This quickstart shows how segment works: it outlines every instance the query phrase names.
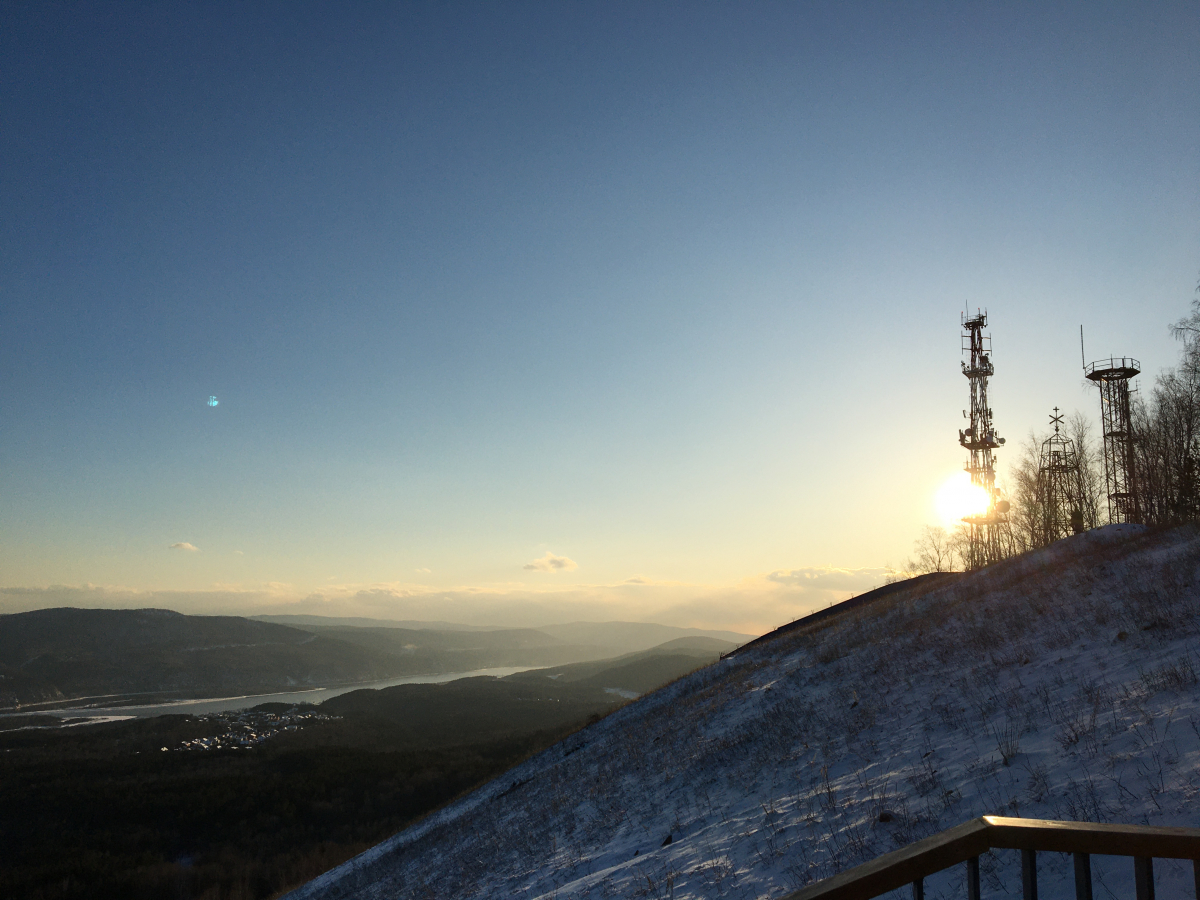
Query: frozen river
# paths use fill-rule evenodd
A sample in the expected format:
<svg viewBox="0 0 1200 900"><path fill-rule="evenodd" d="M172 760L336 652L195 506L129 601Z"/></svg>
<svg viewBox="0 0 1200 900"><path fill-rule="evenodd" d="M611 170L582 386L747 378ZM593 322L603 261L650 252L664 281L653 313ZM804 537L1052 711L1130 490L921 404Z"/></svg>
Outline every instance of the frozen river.
<svg viewBox="0 0 1200 900"><path fill-rule="evenodd" d="M157 716L168 714L186 714L197 715L243 709L270 702L293 704L304 703L317 703L351 691L363 689L378 689L402 684L443 683L467 677L484 676L502 677L535 667L497 667L459 673L407 676L360 684L276 693L219 698L182 700L138 706L128 705L105 707L89 704L65 708L36 711L41 715L51 715L63 718L101 718L109 720ZM31 710L23 710L21 714L29 714Z"/></svg>

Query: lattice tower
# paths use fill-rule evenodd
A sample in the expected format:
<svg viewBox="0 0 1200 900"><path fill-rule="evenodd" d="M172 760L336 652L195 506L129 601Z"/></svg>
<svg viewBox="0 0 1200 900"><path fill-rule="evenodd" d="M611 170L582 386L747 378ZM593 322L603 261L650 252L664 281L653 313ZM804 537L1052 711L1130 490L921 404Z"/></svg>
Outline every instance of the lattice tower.
<svg viewBox="0 0 1200 900"><path fill-rule="evenodd" d="M978 313L975 317L962 317L961 351L969 354L969 361L962 361L961 368L970 385L970 409L962 412L971 424L959 433L960 444L970 453L965 470L970 474L972 483L983 488L988 497L987 509L980 514L964 517L963 522L967 525L969 538L966 562L967 569L976 569L1003 558L1002 538L1007 525L1008 503L1000 498L995 483L993 452L1005 442L996 434L987 395L988 379L995 373L991 360L991 337L982 333L987 321L987 313Z"/></svg>
<svg viewBox="0 0 1200 900"><path fill-rule="evenodd" d="M1140 373L1140 363L1135 358L1113 358L1095 362L1085 367L1085 376L1098 385L1100 392L1106 487L1110 523L1142 522L1142 515L1136 472L1134 436L1132 426L1130 380Z"/></svg>
<svg viewBox="0 0 1200 900"><path fill-rule="evenodd" d="M1042 443L1037 483L1039 516L1038 527L1042 543L1047 544L1084 530L1083 500L1084 496L1079 458L1073 441L1060 433L1062 418L1057 407L1049 420L1054 426L1054 434Z"/></svg>

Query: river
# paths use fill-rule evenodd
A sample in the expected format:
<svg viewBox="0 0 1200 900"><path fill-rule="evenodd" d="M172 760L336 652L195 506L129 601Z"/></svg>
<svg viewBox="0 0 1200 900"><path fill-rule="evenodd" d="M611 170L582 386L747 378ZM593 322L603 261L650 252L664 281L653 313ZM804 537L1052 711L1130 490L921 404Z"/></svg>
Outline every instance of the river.
<svg viewBox="0 0 1200 900"><path fill-rule="evenodd" d="M468 677L485 676L501 677L537 667L496 667L465 672L397 677L369 683L277 693L218 698L182 700L138 706L101 707L92 705L36 711L40 715L50 715L62 718L85 718L90 721L102 720L106 721L174 714L198 715L243 709L271 702L292 704L307 703L317 704L336 696L359 689L378 689L404 684L420 684L443 683ZM31 714L31 710L26 710L16 714Z"/></svg>

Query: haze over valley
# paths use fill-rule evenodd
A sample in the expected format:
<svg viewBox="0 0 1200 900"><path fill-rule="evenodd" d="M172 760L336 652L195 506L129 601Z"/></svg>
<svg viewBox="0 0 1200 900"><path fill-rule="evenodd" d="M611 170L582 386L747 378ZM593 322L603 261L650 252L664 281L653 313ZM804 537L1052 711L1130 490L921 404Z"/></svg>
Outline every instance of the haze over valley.
<svg viewBox="0 0 1200 900"><path fill-rule="evenodd" d="M555 629L580 643L568 643L540 629L452 630L338 624L336 620L321 620L324 624L292 626L235 617L187 616L165 610L98 610L54 609L0 616L0 711L26 708L102 706L213 697L229 697L359 684L406 676L458 674L503 667L533 668L615 658L632 648L645 651L661 638L673 636L651 652L709 655L731 650L752 636L629 623L579 623Z"/></svg>

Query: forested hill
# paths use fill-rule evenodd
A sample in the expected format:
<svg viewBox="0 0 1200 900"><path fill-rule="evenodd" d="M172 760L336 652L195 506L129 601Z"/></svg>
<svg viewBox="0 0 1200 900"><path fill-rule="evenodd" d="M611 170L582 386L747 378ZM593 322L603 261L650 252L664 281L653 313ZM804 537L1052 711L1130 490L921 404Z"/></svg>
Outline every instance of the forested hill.
<svg viewBox="0 0 1200 900"><path fill-rule="evenodd" d="M123 610L56 608L0 616L0 708L82 697L131 694L161 694L174 698L272 691L321 684L353 683L389 677L398 668L392 656L287 626L235 617L186 615L161 609Z"/></svg>

